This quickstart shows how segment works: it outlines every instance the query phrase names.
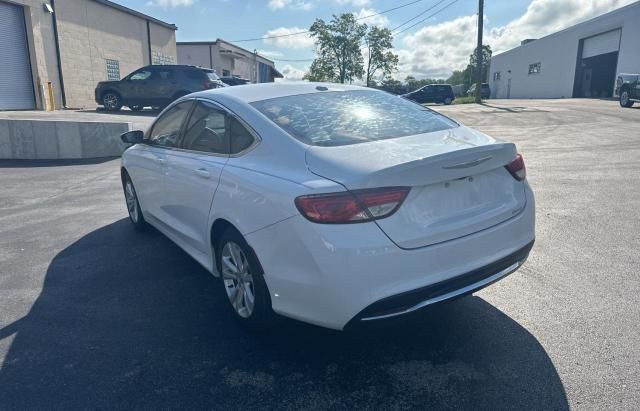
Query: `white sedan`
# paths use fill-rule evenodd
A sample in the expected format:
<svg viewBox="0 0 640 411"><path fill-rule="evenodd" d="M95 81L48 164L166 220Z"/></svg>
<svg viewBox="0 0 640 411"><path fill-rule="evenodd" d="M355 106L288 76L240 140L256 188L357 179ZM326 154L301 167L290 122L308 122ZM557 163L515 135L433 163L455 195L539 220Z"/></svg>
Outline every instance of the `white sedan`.
<svg viewBox="0 0 640 411"><path fill-rule="evenodd" d="M147 132L133 131L122 135L123 142L134 144L123 153L121 174L129 217L136 227L155 226L221 281L236 319L253 328L271 324L278 314L333 329L342 329L349 324L401 316L442 301L474 292L512 273L525 261L534 242L534 196L526 180L524 161L513 144L497 140L405 99L372 89L334 84L282 83L230 87L187 95L164 109Z"/></svg>

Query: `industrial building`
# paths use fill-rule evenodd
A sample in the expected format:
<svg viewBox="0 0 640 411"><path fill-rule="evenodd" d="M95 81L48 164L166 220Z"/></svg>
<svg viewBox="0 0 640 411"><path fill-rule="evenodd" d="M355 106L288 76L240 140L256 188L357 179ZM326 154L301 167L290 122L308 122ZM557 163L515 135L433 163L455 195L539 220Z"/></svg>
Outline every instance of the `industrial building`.
<svg viewBox="0 0 640 411"><path fill-rule="evenodd" d="M273 82L275 78L283 78L282 74L276 70L274 62L260 55L220 39L210 42L177 42L178 64L193 65L214 69L219 76L233 76L247 79L254 83Z"/></svg>
<svg viewBox="0 0 640 411"><path fill-rule="evenodd" d="M640 73L640 1L542 38L524 40L520 46L492 57L490 68L490 85L493 98L558 98L581 97L604 98L613 96L617 73Z"/></svg>
<svg viewBox="0 0 640 411"><path fill-rule="evenodd" d="M0 69L0 110L50 109L49 82L52 90L55 108L78 108L95 106L94 89L98 81L119 79L145 64L176 64L177 56L175 32L177 27L107 0L14 0L10 2L0 0L0 55L4 59Z"/></svg>

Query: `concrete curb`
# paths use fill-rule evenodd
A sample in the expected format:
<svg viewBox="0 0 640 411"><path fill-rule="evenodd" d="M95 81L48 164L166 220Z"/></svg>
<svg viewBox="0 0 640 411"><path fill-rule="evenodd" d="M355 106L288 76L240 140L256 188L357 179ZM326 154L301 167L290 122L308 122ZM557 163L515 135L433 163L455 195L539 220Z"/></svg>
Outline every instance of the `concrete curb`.
<svg viewBox="0 0 640 411"><path fill-rule="evenodd" d="M121 134L132 129L132 123L126 122L110 122L20 119L0 119L0 159L77 159L120 156L127 147L120 139Z"/></svg>

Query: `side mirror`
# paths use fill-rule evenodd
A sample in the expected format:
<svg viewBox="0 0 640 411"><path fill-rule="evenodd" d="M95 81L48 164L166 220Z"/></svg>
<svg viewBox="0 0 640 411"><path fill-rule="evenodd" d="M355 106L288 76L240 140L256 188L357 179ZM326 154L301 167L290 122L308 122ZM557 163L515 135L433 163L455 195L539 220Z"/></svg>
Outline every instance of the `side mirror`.
<svg viewBox="0 0 640 411"><path fill-rule="evenodd" d="M142 143L144 138L144 132L140 130L134 130L125 133L120 136L122 141L127 144L135 144Z"/></svg>

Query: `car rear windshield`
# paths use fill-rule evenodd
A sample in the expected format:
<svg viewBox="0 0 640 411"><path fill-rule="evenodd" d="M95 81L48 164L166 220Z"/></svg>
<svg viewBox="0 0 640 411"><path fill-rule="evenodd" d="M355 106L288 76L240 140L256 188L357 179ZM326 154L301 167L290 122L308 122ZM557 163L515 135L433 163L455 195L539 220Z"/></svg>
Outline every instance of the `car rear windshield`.
<svg viewBox="0 0 640 411"><path fill-rule="evenodd" d="M326 92L289 96L253 102L252 105L290 135L307 144L318 146L339 146L420 134L450 129L458 126L454 121L401 97L378 91L360 90L356 91L346 91Z"/></svg>

